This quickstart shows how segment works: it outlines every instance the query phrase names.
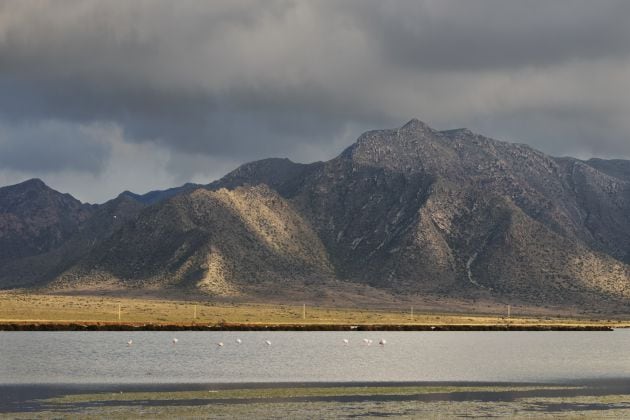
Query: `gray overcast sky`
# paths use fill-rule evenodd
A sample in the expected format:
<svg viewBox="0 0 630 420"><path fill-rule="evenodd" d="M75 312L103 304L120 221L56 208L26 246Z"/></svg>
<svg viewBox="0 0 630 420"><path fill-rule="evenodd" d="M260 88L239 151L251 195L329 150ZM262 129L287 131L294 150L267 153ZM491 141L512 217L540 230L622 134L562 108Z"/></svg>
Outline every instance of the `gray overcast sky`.
<svg viewBox="0 0 630 420"><path fill-rule="evenodd" d="M367 129L396 127L415 116L438 129L465 127L495 138L526 143L553 155L593 156L630 158L630 1L530 0L342 1L241 0L184 1L136 0L68 1L5 0L0 2L0 186L39 176L51 186L89 202L102 202L127 189L139 192L178 185L188 181L207 183L246 161L273 156L307 162L332 158Z"/></svg>

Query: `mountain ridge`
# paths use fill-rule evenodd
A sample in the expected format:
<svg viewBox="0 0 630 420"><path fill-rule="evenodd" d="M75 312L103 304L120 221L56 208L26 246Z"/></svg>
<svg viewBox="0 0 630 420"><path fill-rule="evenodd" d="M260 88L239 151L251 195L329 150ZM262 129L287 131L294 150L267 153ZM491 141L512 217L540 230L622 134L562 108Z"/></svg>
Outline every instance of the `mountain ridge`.
<svg viewBox="0 0 630 420"><path fill-rule="evenodd" d="M57 275L28 282L54 288L115 287L185 288L204 295L221 296L273 296L333 296L335 290L359 294L362 287L398 296L508 300L538 304L627 306L630 290L630 161L551 157L526 145L502 142L462 129L436 131L416 118L398 129L367 131L333 160L304 164L273 158L247 163L206 186L189 185L142 195L125 192L117 198L130 200L119 222L93 236L94 250L81 253L66 245L65 266L48 271ZM77 231L59 241L79 244L82 227L101 207L96 205L77 225ZM58 252L65 247L57 245L35 257L46 260L46 252ZM7 287L9 274L0 269L0 285Z"/></svg>

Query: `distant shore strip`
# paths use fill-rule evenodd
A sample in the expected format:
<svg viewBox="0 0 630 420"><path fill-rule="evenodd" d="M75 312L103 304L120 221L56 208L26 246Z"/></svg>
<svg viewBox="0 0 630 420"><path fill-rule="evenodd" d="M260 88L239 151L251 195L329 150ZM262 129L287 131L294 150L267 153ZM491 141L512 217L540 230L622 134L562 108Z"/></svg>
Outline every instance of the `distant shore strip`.
<svg viewBox="0 0 630 420"><path fill-rule="evenodd" d="M22 321L4 322L0 321L0 331L613 331L612 327L599 325L529 325L507 324L481 325L469 325L465 324L455 325L371 324L350 325L344 324L248 324L240 323L200 324L159 323L69 322L26 322Z"/></svg>

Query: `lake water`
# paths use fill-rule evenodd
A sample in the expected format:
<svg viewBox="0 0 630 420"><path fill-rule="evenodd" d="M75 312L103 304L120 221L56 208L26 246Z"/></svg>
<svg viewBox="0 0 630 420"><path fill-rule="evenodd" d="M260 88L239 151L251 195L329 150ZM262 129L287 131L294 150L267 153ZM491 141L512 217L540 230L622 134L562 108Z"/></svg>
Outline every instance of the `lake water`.
<svg viewBox="0 0 630 420"><path fill-rule="evenodd" d="M550 382L587 379L630 378L630 329L611 332L285 332L0 332L0 384L68 383L182 383L412 381L469 381ZM377 344L382 337L388 342L384 347ZM373 340L371 347L363 343L364 338ZM127 346L127 340L133 340L133 346ZM344 338L349 339L349 346L343 343ZM178 344L171 343L175 336Z"/></svg>

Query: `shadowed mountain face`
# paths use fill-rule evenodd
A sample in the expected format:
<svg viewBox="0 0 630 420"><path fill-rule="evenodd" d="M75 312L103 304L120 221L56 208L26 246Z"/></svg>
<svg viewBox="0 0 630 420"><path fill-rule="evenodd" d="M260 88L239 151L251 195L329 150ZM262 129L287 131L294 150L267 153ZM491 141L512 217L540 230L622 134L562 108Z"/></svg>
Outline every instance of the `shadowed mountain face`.
<svg viewBox="0 0 630 420"><path fill-rule="evenodd" d="M589 159L586 163L596 169L612 177L624 180L630 182L630 161L624 160L615 160L593 159Z"/></svg>
<svg viewBox="0 0 630 420"><path fill-rule="evenodd" d="M47 187L30 191L34 196L31 200L38 204L43 200L38 194L55 197L63 202L70 199L71 206L60 209L23 203L23 216L29 214L26 224L41 220L53 210L64 215L59 217L46 219L49 223L45 228L35 231L37 236L24 235L18 239L0 237L10 244L50 243L57 240L53 245L39 249L31 247L31 252L25 253L18 257L8 257L0 262L0 284L4 287L25 287L46 284L62 272L67 267L71 266L85 256L89 251L128 221L136 217L144 205L122 194L118 197L101 205L83 205L66 194L61 194ZM44 185L40 180L25 182ZM82 211L76 212L71 211L78 205ZM0 213L0 218L6 216ZM65 235L61 238L59 232Z"/></svg>
<svg viewBox="0 0 630 420"><path fill-rule="evenodd" d="M13 277L20 273L18 262L35 255L47 269L24 277L55 287L102 287L181 288L216 295L299 294L336 285L365 286L407 296L479 297L539 304L580 304L588 302L625 302L630 296L630 169L629 162L549 157L527 146L496 141L465 130L436 131L416 119L398 129L367 132L335 159L306 165L283 159L268 159L243 165L223 178L201 189L187 188L154 193L148 198L125 193L115 200L128 200L118 222L103 223L100 218L115 201L91 207L69 200L73 224L54 219L47 225L62 232L39 251L35 246L38 236L0 236L0 240L14 242L21 253L5 254L15 267ZM4 216L19 201L5 191L19 186L0 188L1 221L15 216ZM8 280L6 270L0 270L3 285L20 283ZM30 212L16 211L23 220L31 221Z"/></svg>
<svg viewBox="0 0 630 420"><path fill-rule="evenodd" d="M16 185L0 188L0 262L36 255L50 250L62 244L71 236L78 231L79 225L91 215L94 209L90 206L83 204L68 194L61 194L47 187L41 180L33 179Z"/></svg>

